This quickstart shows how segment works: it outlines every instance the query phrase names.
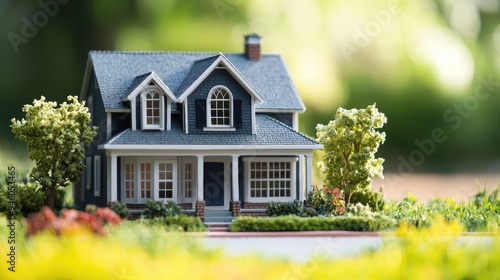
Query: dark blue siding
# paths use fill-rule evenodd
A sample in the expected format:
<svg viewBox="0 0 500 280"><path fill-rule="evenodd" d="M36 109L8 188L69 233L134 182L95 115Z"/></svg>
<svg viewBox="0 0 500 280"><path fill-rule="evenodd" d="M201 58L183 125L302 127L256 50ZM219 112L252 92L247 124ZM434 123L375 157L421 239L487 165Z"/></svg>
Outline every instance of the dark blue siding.
<svg viewBox="0 0 500 280"><path fill-rule="evenodd" d="M112 113L111 117L112 121L112 128L111 137L112 137L118 134L128 128L131 128L131 113Z"/></svg>
<svg viewBox="0 0 500 280"><path fill-rule="evenodd" d="M263 113L291 127L293 127L293 113Z"/></svg>
<svg viewBox="0 0 500 280"><path fill-rule="evenodd" d="M219 133L252 134L251 97L249 93L224 69L215 69L194 91L187 99L188 105L188 121L189 133L197 134L210 133ZM207 99L209 93L212 88L219 85L222 85L228 88L231 92L233 96L233 100L241 100L242 106L242 124L241 128L236 128L236 131L232 132L216 132L212 131L208 132L203 131L203 128L197 126L196 113L196 100Z"/></svg>
<svg viewBox="0 0 500 280"><path fill-rule="evenodd" d="M91 189L89 190L85 189L85 200L84 204L95 204L98 206L106 206L107 202L107 193L106 189L107 185L107 159L104 151L98 149L98 145L104 144L107 140L107 116L99 89L96 86L95 72L92 72L87 91L87 97L93 96L93 104L87 104L87 106L93 105L90 111L94 113L92 115L93 125L98 127L97 134L92 144L86 148L85 156L90 157L92 163L90 167L91 177ZM94 156L98 155L101 155L101 196L99 197L94 196ZM84 177L82 181L86 181Z"/></svg>

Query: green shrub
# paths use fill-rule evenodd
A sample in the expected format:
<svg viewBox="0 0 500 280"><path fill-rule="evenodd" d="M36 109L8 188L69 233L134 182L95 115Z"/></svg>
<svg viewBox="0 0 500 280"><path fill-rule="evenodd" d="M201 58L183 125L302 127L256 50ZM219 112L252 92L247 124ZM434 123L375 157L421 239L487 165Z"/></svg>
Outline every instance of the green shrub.
<svg viewBox="0 0 500 280"><path fill-rule="evenodd" d="M385 198L383 193L382 190L378 192L373 191L371 187L367 187L369 188L364 188L360 190L358 190L352 193L350 203L353 204L360 203L364 205L368 205L371 209L371 210L376 212L380 211L384 208L385 202Z"/></svg>
<svg viewBox="0 0 500 280"><path fill-rule="evenodd" d="M303 203L298 200L296 200L289 202L275 202L273 201L269 202L266 211L267 215L272 217L275 216L280 216L295 215L300 217L315 216L316 212L312 209L307 209L303 204Z"/></svg>
<svg viewBox="0 0 500 280"><path fill-rule="evenodd" d="M38 212L45 204L45 195L39 186L32 183L16 183L14 192L9 193L7 185L2 186L0 190L0 212L7 215L9 208L10 198L13 193L15 200L15 211L16 215L21 215L27 217L29 214Z"/></svg>
<svg viewBox="0 0 500 280"><path fill-rule="evenodd" d="M447 222L456 221L460 222L469 231L494 231L499 229L500 221L500 202L498 195L500 189L496 189L489 196L486 191L480 192L473 197L473 199L467 202L456 203L453 199L432 199L425 203L419 203L415 197L410 195L398 203L393 202L386 205L382 213L395 219L399 224L403 222L407 224L415 226L418 228L426 228L432 225L435 219L440 216Z"/></svg>
<svg viewBox="0 0 500 280"><path fill-rule="evenodd" d="M334 230L357 231L377 231L389 229L394 227L396 223L394 219L381 215L375 214L372 216L347 216L325 217L317 217L303 218L295 216L266 217L262 218L250 217L239 217L234 220L229 229L237 232L242 231L327 231Z"/></svg>
<svg viewBox="0 0 500 280"><path fill-rule="evenodd" d="M148 200L146 203L146 207L144 213L143 212L144 217L150 219L156 217L163 217L181 215L183 214L182 208L175 203L174 201L170 200L165 204L161 201Z"/></svg>
<svg viewBox="0 0 500 280"><path fill-rule="evenodd" d="M317 187L313 187L312 191L308 193L306 203L313 207L317 215L342 215L344 212L344 201L341 193L338 188L323 187L321 188Z"/></svg>
<svg viewBox="0 0 500 280"><path fill-rule="evenodd" d="M16 215L26 217L33 213L37 213L46 203L46 196L39 184L31 181L30 180L29 172L22 171L16 174L16 182L14 183L15 191L14 190L15 198L15 211ZM0 183L0 213L3 213L7 214L9 199L9 194L8 187L10 186L9 178L6 173L0 173L1 182ZM62 209L66 194L66 188L59 188L55 190L54 207L57 212Z"/></svg>
<svg viewBox="0 0 500 280"><path fill-rule="evenodd" d="M114 202L111 208L114 212L115 212L123 219L127 219L129 215L130 214L126 203L116 202Z"/></svg>
<svg viewBox="0 0 500 280"><path fill-rule="evenodd" d="M364 205L360 203L354 204L350 203L346 209L346 215L351 216L371 216L376 215L376 212L372 212L369 206L368 205Z"/></svg>
<svg viewBox="0 0 500 280"><path fill-rule="evenodd" d="M185 215L177 215L175 216L156 217L151 219L143 219L139 221L141 223L145 225L151 226L155 226L159 225L165 227L166 230L170 231L193 232L202 232L208 230L199 217L192 217Z"/></svg>

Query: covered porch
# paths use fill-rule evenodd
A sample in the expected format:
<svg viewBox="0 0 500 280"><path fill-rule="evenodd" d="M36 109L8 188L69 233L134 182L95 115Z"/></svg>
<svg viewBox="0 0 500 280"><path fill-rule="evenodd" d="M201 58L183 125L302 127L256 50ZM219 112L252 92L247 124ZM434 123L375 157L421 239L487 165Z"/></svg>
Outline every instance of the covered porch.
<svg viewBox="0 0 500 280"><path fill-rule="evenodd" d="M245 147L238 149L229 149L219 150L208 147L204 150L189 150L169 151L152 149L139 151L121 150L107 150L107 203L118 201L125 203L131 208L141 209L148 199L167 201L172 200L188 211L203 219L207 210L230 210L233 216L246 215L257 215L264 214L268 201L290 201L296 199L303 201L312 184L312 151L296 150L283 151L264 149L257 154L255 148Z"/></svg>

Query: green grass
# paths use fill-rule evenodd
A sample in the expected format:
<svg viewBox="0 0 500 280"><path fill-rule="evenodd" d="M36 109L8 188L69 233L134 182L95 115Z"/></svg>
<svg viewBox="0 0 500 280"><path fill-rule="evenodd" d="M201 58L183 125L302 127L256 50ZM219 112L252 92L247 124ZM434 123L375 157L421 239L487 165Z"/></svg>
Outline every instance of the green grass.
<svg viewBox="0 0 500 280"><path fill-rule="evenodd" d="M384 209L381 213L397 220L398 224L403 223L410 224L419 227L429 227L433 223L437 216L441 216L447 221L452 221L456 220L462 224L467 231L497 231L500 226L500 188L498 188L490 193L484 191L478 192L472 199L467 202L455 202L452 198L444 199L432 199L425 203L421 203L413 196L409 196L399 202L394 201L387 203Z"/></svg>
<svg viewBox="0 0 500 280"><path fill-rule="evenodd" d="M461 242L457 239L464 230L459 222L448 223L438 217L431 227L419 229L404 224L387 238L381 248L350 257L332 259L326 249L318 245L312 258L305 263L299 263L255 255L227 256L222 249L211 250L201 245L201 238L166 232L162 225L149 225L127 222L112 228L107 228L107 236L92 235L85 231L73 231L61 236L55 236L49 233L40 234L28 239L24 237L24 227L17 222L16 251L16 273L8 272L6 262L1 262L0 279L148 279L152 278L169 279L426 279L500 279L500 234L493 235L487 241L477 242ZM0 240L7 240L8 230L6 219L0 217ZM0 242L0 251L5 253L9 250L7 242Z"/></svg>

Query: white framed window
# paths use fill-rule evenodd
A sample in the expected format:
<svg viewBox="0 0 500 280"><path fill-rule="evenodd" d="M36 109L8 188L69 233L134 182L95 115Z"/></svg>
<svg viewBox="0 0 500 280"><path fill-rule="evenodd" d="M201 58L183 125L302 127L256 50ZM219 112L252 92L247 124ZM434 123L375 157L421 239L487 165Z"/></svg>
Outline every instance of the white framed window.
<svg viewBox="0 0 500 280"><path fill-rule="evenodd" d="M152 192L153 194L152 185L152 172L151 163L149 162L141 162L138 164L139 168L139 192L138 201L141 202L145 202L149 199L153 199Z"/></svg>
<svg viewBox="0 0 500 280"><path fill-rule="evenodd" d="M246 175L247 180L245 185L247 198L249 202L285 201L290 201L295 199L296 194L296 157L262 158L244 158Z"/></svg>
<svg viewBox="0 0 500 280"><path fill-rule="evenodd" d="M123 173L124 193L122 194L123 200L123 202L129 202L133 203L137 201L136 175L136 166L135 162L129 161L125 161L123 164Z"/></svg>
<svg viewBox="0 0 500 280"><path fill-rule="evenodd" d="M144 203L149 199L166 201L171 200L178 201L178 190L179 186L178 181L177 160L172 157L123 157L121 163L121 194L122 202L131 203Z"/></svg>
<svg viewBox="0 0 500 280"><path fill-rule="evenodd" d="M170 160L155 160L154 180L155 184L154 193L154 199L163 201L172 200L177 201L177 170L176 161Z"/></svg>
<svg viewBox="0 0 500 280"><path fill-rule="evenodd" d="M160 130L164 130L164 97L161 91L155 86L149 86L144 89L141 95L142 121L142 129Z"/></svg>
<svg viewBox="0 0 500 280"><path fill-rule="evenodd" d="M90 189L92 185L92 159L91 157L87 157L86 159L85 157L85 189L90 190Z"/></svg>
<svg viewBox="0 0 500 280"><path fill-rule="evenodd" d="M101 168L101 156L94 156L94 195L100 197L101 195L101 173L102 175Z"/></svg>
<svg viewBox="0 0 500 280"><path fill-rule="evenodd" d="M223 86L216 86L210 90L207 100L207 128L220 129L225 129L230 130L234 129L233 124L233 98L231 93L227 87Z"/></svg>
<svg viewBox="0 0 500 280"><path fill-rule="evenodd" d="M180 198L182 202L187 203L192 202L193 200L193 196L195 192L195 182L196 174L194 173L194 169L195 165L193 160L188 160L186 158L182 164L181 177L181 194L179 198Z"/></svg>

